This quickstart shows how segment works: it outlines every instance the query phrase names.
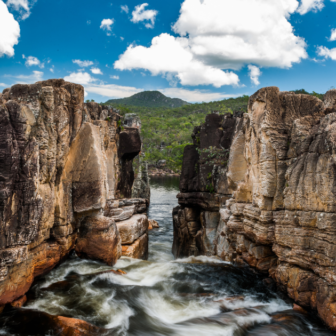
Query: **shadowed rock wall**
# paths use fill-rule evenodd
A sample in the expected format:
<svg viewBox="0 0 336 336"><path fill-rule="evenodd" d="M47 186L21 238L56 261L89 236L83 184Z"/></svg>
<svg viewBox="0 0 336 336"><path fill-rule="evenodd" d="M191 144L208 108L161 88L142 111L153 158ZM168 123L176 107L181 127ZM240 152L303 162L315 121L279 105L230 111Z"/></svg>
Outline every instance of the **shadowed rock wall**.
<svg viewBox="0 0 336 336"><path fill-rule="evenodd" d="M84 92L83 86L66 82L61 79L40 82L30 85L16 85L0 94L0 306L12 301L27 292L35 277L51 270L76 246L77 254L82 257L101 260L112 266L122 254L121 238L113 216L104 214L118 194L118 189L131 190L134 180L128 178L130 173L123 160L131 161L140 151L141 141L137 130L126 130L120 133L120 116L111 108L103 107L96 103L83 104ZM146 203L138 199L138 203Z"/></svg>
<svg viewBox="0 0 336 336"><path fill-rule="evenodd" d="M275 86L260 90L250 97L247 113L236 123L226 170L218 174L226 180L227 192L233 196L219 207L219 218L213 245L216 254L225 260L250 265L273 278L280 288L303 307L316 309L319 315L332 329L336 330L336 166L335 158L336 148L336 90L328 91L323 102L316 97L279 91ZM184 229L184 236L176 229L175 234L185 247L192 232L189 228L191 222L187 220L188 206L203 213L204 205L200 203L201 197L191 196L197 192L201 194L203 188L195 174L189 169L185 178L183 170L181 181L181 192L187 191L187 195L183 196L182 209L174 211L174 225L181 227L186 221L188 229ZM185 156L190 156L189 162L197 162L196 152L189 154L186 148Z"/></svg>

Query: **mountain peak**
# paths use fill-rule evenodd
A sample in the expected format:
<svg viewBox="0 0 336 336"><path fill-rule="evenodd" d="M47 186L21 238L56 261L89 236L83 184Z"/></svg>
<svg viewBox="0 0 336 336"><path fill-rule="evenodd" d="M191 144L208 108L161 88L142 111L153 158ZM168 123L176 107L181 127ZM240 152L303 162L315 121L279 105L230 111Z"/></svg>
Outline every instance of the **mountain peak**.
<svg viewBox="0 0 336 336"><path fill-rule="evenodd" d="M182 100L178 98L171 98L167 97L159 91L144 91L127 98L117 99L111 99L106 102L106 104L117 105L135 106L152 107L160 107L173 108L180 107L184 105L188 105L189 103Z"/></svg>

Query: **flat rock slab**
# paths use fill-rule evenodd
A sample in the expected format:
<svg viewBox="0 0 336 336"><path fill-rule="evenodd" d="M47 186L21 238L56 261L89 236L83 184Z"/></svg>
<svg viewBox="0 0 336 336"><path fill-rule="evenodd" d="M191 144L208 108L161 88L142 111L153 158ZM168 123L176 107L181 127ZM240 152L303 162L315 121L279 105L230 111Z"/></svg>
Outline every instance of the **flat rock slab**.
<svg viewBox="0 0 336 336"><path fill-rule="evenodd" d="M117 226L121 237L122 245L129 244L131 244L141 236L147 232L148 228L148 219L146 215L137 214L127 220L116 223Z"/></svg>
<svg viewBox="0 0 336 336"><path fill-rule="evenodd" d="M131 257L131 258L147 260L148 258L148 234L146 233L136 240L133 244L129 245L126 245L122 246L122 256Z"/></svg>

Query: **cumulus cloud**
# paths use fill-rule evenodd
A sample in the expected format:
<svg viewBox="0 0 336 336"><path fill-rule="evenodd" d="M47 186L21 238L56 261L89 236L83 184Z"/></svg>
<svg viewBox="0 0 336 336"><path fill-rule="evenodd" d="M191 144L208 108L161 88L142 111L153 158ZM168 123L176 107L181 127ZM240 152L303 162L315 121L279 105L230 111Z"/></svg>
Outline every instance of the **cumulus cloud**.
<svg viewBox="0 0 336 336"><path fill-rule="evenodd" d="M178 20L173 26L173 30L178 36L163 34L154 38L150 47L130 45L114 64L115 68L120 70L143 69L149 70L153 75L174 76L184 85L213 85L217 87L224 85L236 85L240 82L238 76L230 70L239 70L244 66L251 64L260 67L269 67L290 68L294 63L298 63L303 59L307 58L306 45L304 39L295 35L292 26L288 20L291 14L295 13L299 4L297 0L184 0Z"/></svg>
<svg viewBox="0 0 336 336"><path fill-rule="evenodd" d="M37 58L33 56L29 56L27 57L24 55L21 56L23 57L21 58L26 59L25 64L27 67L34 66L39 66L40 68L44 68L44 63L40 63L42 62Z"/></svg>
<svg viewBox="0 0 336 336"><path fill-rule="evenodd" d="M6 87L7 85L4 83L0 83L1 88L2 87Z"/></svg>
<svg viewBox="0 0 336 336"><path fill-rule="evenodd" d="M150 21L146 23L145 22L145 27L148 28L154 28L155 20L158 13L156 10L145 10L145 9L148 5L148 3L144 3L135 7L134 12L133 10L132 15L131 22L136 23L144 21Z"/></svg>
<svg viewBox="0 0 336 336"><path fill-rule="evenodd" d="M238 84L239 80L238 76L232 72L225 72L212 66L209 66L194 58L189 46L187 38L176 38L167 34L163 34L154 38L150 48L139 46L130 45L126 51L114 65L115 68L120 70L141 69L141 68L149 70L153 75L157 75L161 74L169 80L171 80L171 74L175 75L183 85L192 85L211 84L217 87L224 85L234 85Z"/></svg>
<svg viewBox="0 0 336 336"><path fill-rule="evenodd" d="M112 19L103 19L101 23L100 28L101 29L105 31L107 31L107 35L109 36L111 34L108 32L112 30L112 27L111 27L114 22L114 20Z"/></svg>
<svg viewBox="0 0 336 336"><path fill-rule="evenodd" d="M258 85L260 84L259 79L260 75L262 74L259 68L253 65L248 65L249 73L249 74L251 81L254 85Z"/></svg>
<svg viewBox="0 0 336 336"><path fill-rule="evenodd" d="M119 80L119 76L115 75L109 77L112 79Z"/></svg>
<svg viewBox="0 0 336 336"><path fill-rule="evenodd" d="M121 12L129 13L129 7L126 5L121 5Z"/></svg>
<svg viewBox="0 0 336 336"><path fill-rule="evenodd" d="M102 71L98 68L91 68L91 72L94 74L98 74L103 75Z"/></svg>
<svg viewBox="0 0 336 336"><path fill-rule="evenodd" d="M0 0L0 58L4 55L11 57L14 55L14 45L18 44L18 40L20 36L20 27L17 21L16 21L11 13L9 13L8 9L4 2Z"/></svg>
<svg viewBox="0 0 336 336"><path fill-rule="evenodd" d="M316 12L320 10L324 7L324 0L301 0L301 3L297 11L302 15L306 14L307 12L312 11Z"/></svg>
<svg viewBox="0 0 336 336"><path fill-rule="evenodd" d="M27 19L30 15L32 6L35 4L36 0L30 0L32 1L24 0L8 0L7 2L7 6L10 7L12 7L14 10L19 12L21 16L22 21L23 20Z"/></svg>
<svg viewBox="0 0 336 336"><path fill-rule="evenodd" d="M329 59L336 60L336 48L330 49L324 46L319 46L317 49L317 51L318 55L325 58L326 59L331 58Z"/></svg>
<svg viewBox="0 0 336 336"><path fill-rule="evenodd" d="M95 82L96 80L96 79L92 77L89 73L81 71L77 71L79 72L74 72L69 75L64 77L64 80L67 81L75 83L84 85Z"/></svg>
<svg viewBox="0 0 336 336"><path fill-rule="evenodd" d="M8 75L5 77L13 77L17 79L19 80L15 83L24 84L29 84L37 82L42 80L43 78L44 73L40 71L33 71L31 75L24 75L12 76Z"/></svg>
<svg viewBox="0 0 336 336"><path fill-rule="evenodd" d="M86 67L90 66L94 64L92 61L85 60L83 61L78 59L76 60L72 60L72 62L80 66L81 67Z"/></svg>
<svg viewBox="0 0 336 336"><path fill-rule="evenodd" d="M331 34L330 41L335 41L336 39L336 28L331 30Z"/></svg>
<svg viewBox="0 0 336 336"><path fill-rule="evenodd" d="M96 79L92 77L89 73L80 71L78 72L74 72L69 75L70 76L65 76L64 79L65 81L72 82L77 84L86 85L92 83L96 81Z"/></svg>
<svg viewBox="0 0 336 336"><path fill-rule="evenodd" d="M106 84L96 85L94 84L89 86L85 86L85 90L88 92L97 94L105 97L114 98L122 98L131 96L139 92L143 91L142 89L138 89L134 87L130 87L122 86L111 84Z"/></svg>

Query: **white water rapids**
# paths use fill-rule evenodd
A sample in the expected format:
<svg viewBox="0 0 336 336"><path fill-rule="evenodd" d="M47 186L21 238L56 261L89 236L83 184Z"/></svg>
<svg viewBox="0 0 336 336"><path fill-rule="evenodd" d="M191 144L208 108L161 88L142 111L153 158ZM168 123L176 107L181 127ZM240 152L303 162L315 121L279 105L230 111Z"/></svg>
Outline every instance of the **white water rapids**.
<svg viewBox="0 0 336 336"><path fill-rule="evenodd" d="M124 276L111 273L88 275L112 269L102 263L79 259L75 255L38 281L30 291L28 304L24 309L34 309L52 314L77 318L111 331L106 335L143 335L206 336L211 335L215 336L272 335L284 336L299 335L333 335L309 315L293 312L291 303L283 300L264 286L262 282L262 277L247 269L238 268L216 258L202 257L174 260L171 252L173 237L172 208L177 205L176 196L178 191L176 179L151 180L151 203L148 217L158 221L161 228L150 231L149 260L145 261L122 257L113 268L125 271ZM14 335L4 328L1 333L8 335Z"/></svg>

